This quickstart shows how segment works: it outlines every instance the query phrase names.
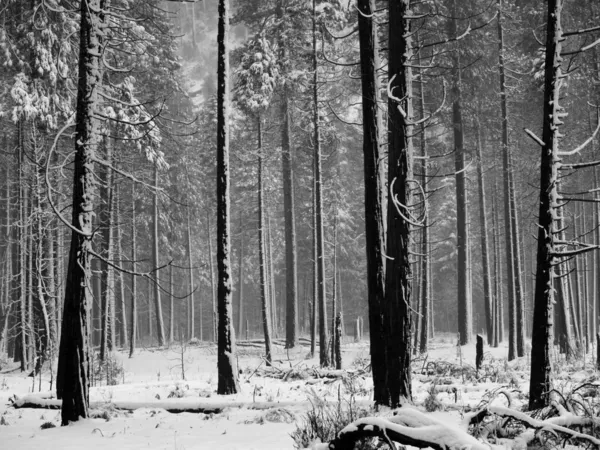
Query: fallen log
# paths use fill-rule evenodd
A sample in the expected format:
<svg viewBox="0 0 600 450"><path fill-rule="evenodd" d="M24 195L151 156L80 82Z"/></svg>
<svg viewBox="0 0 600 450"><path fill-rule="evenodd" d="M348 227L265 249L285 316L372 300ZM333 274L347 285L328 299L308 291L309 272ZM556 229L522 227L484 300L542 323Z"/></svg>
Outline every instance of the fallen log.
<svg viewBox="0 0 600 450"><path fill-rule="evenodd" d="M179 399L177 400L147 401L123 401L101 402L90 402L90 409L102 409L108 406L117 410L127 411L131 412L142 408L155 409L163 409L168 412L176 414L186 412L191 413L214 414L218 414L227 408L244 408L254 410L266 410L274 408L289 407L304 405L308 406L309 402L230 402L210 403L202 400L188 399ZM28 395L20 398L15 396L10 399L12 406L16 409L32 408L37 409L60 409L62 405L62 400L44 398L34 395Z"/></svg>

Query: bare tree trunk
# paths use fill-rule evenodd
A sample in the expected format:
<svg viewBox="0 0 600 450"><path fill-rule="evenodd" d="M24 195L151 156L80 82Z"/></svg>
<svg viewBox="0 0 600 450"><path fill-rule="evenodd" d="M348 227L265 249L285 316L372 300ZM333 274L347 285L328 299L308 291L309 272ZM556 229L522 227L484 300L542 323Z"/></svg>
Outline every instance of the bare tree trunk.
<svg viewBox="0 0 600 450"><path fill-rule="evenodd" d="M488 345L492 345L494 338L493 326L492 305L493 299L491 289L488 241L488 231L486 209L486 195L484 175L483 170L482 147L481 129L478 117L480 111L476 111L476 124L477 142L476 149L478 162L477 169L479 193L480 222L481 228L481 242L484 300L486 319L487 339Z"/></svg>
<svg viewBox="0 0 600 450"><path fill-rule="evenodd" d="M287 84L283 89L281 104L282 129L281 127L282 163L283 197L284 203L285 239L286 265L286 348L292 348L298 345L298 314L297 287L298 283L297 276L297 252L294 201L294 179L290 124L289 91ZM280 46L282 61L287 60L287 46L281 32L280 37ZM278 18L283 21L285 12L284 13L285 0L278 0Z"/></svg>
<svg viewBox="0 0 600 450"><path fill-rule="evenodd" d="M132 273L131 278L131 311L130 322L131 324L129 342L130 345L129 350L129 358L131 358L134 354L136 346L136 339L138 330L137 295L137 282L136 275L132 274L136 271L137 260L136 241L137 234L136 225L135 198L135 180L132 184L131 202L132 200L132 217L131 221L132 225L131 230L131 269Z"/></svg>
<svg viewBox="0 0 600 450"><path fill-rule="evenodd" d="M514 223L512 215L513 211L511 199L509 131L508 122L506 87L504 67L504 43L502 21L502 0L498 0L498 14L497 26L499 49L499 62L501 113L502 115L502 144L503 166L504 210L505 245L506 259L507 286L509 313L509 346L508 361L512 360L517 357L517 318L516 303L517 303L515 283L516 283L514 246L513 245L514 234L512 227Z"/></svg>
<svg viewBox="0 0 600 450"><path fill-rule="evenodd" d="M319 310L319 321L320 363L321 367L327 367L330 363L328 350L327 346L328 342L328 332L326 302L325 265L323 220L323 204L322 169L321 152L318 90L319 84L318 74L317 41L317 33L316 0L313 0L312 23L312 58L313 80L313 122L314 134L313 138L314 154L314 160L316 227L316 239L317 283L317 298Z"/></svg>
<svg viewBox="0 0 600 450"><path fill-rule="evenodd" d="M229 146L229 113L230 109L229 84L229 0L219 0L218 7L219 14L218 29L217 116L217 255L218 277L218 383L217 394L222 395L239 393L238 373L236 360L235 333L232 322L231 279L230 254L230 201ZM210 256L212 265L212 252Z"/></svg>
<svg viewBox="0 0 600 450"><path fill-rule="evenodd" d="M211 318L213 334L213 341L217 342L217 321L217 287L215 281L214 269L213 264L213 256L212 241L209 212L207 210L207 235L209 251L209 265L211 288L212 311Z"/></svg>
<svg viewBox="0 0 600 450"><path fill-rule="evenodd" d="M195 293L194 274L192 252L191 234L190 215L190 211L191 205L188 204L186 217L187 223L186 231L187 243L187 257L189 270L188 273L188 280L190 296L188 301L189 309L189 329L188 331L189 339L193 339L195 336ZM210 254L211 261L212 263L212 257ZM189 187L189 179L188 181L188 189Z"/></svg>
<svg viewBox="0 0 600 450"><path fill-rule="evenodd" d="M153 265L156 272L156 281L154 284L154 296L156 319L158 346L160 347L164 346L165 342L164 326L163 321L161 296L159 286L159 271L157 270L160 264L159 259L159 224L158 201L158 164L155 160L154 165L154 178L153 213Z"/></svg>
<svg viewBox="0 0 600 450"><path fill-rule="evenodd" d="M65 290L64 310L57 376L57 397L62 400L62 424L67 425L82 418L88 418L89 398L89 366L88 349L90 332L89 327L91 261L95 188L94 160L98 139L98 127L95 115L98 99L98 90L101 85L100 56L103 52L101 41L104 25L101 15L108 0L81 0L80 46L76 125L72 212L72 232L67 280Z"/></svg>
<svg viewBox="0 0 600 450"><path fill-rule="evenodd" d="M272 362L272 350L270 322L271 323L269 298L268 293L268 285L265 249L266 245L265 238L264 197L263 175L262 134L262 125L260 116L257 116L258 151L258 223L260 279L260 290L262 310L262 316L265 346L265 356L266 364L270 366Z"/></svg>
<svg viewBox="0 0 600 450"><path fill-rule="evenodd" d="M540 174L540 193L538 221L538 241L535 298L532 334L532 347L529 398L529 409L533 410L548 406L552 383L552 365L551 361L554 291L554 266L556 262L557 239L555 218L557 215L556 206L558 202L557 186L558 182L558 155L559 127L561 114L564 112L559 103L562 80L561 61L562 34L561 21L562 0L548 0L547 30L546 39L543 127Z"/></svg>
<svg viewBox="0 0 600 450"><path fill-rule="evenodd" d="M385 266L382 252L385 240L383 205L381 201L383 188L380 173L381 153L380 149L381 117L378 101L380 97L380 85L377 73L380 67L377 26L373 19L376 8L375 0L357 0L361 69L363 132L365 203L365 224L367 271L367 282L369 317L371 361L375 404L388 405L388 396L386 387L385 354L383 327L383 309L385 281Z"/></svg>
<svg viewBox="0 0 600 450"><path fill-rule="evenodd" d="M387 253L385 285L385 301L383 305L383 323L386 358L386 379L387 397L384 404L393 408L405 401L412 402L411 381L411 270L409 257L411 226L406 216L411 216L407 209L411 203L411 188L408 181L413 179L412 166L413 151L412 142L413 128L409 121L413 118L412 101L412 74L410 63L412 56L410 21L407 17L411 15L410 0L401 0L389 4L389 47L388 78L389 88L396 98L388 98L388 166L389 196L387 208Z"/></svg>
<svg viewBox="0 0 600 450"><path fill-rule="evenodd" d="M243 302L243 264L244 242L244 231L243 227L242 214L241 209L239 214L240 230L240 245L238 261L238 287L237 291L238 297L238 327L237 331L240 336L242 336L243 330L243 317L244 313Z"/></svg>
<svg viewBox="0 0 600 450"><path fill-rule="evenodd" d="M453 113L452 118L453 124L456 183L457 233L457 272L458 318L458 328L460 345L465 345L471 342L473 333L470 290L468 277L469 267L468 247L469 243L467 190L466 177L463 122L462 115L462 81L460 51L457 46L452 56L452 81ZM458 36L455 20L449 20L449 36ZM453 0L452 6L453 10L453 16L457 16L456 0Z"/></svg>

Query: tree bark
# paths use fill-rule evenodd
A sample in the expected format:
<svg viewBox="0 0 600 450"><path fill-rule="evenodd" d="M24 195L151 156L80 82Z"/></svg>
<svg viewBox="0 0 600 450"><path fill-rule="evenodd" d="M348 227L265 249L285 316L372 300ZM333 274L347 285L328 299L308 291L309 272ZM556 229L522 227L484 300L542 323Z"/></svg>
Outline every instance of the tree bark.
<svg viewBox="0 0 600 450"><path fill-rule="evenodd" d="M282 126L281 130L283 194L284 208L286 286L286 348L293 348L298 345L298 307L297 292L298 288L297 269L297 252L294 201L294 183L293 160L291 138L289 100L289 91L286 84L283 88L281 107ZM282 54L282 61L287 61L287 47L283 40L283 33L280 33L280 47ZM278 0L278 16L280 20L284 20L284 0Z"/></svg>
<svg viewBox="0 0 600 450"><path fill-rule="evenodd" d="M371 362L374 390L374 400L376 404L388 404L385 380L385 353L383 331L383 308L385 281L385 266L382 252L385 239L383 209L381 202L382 180L380 176L380 135L382 127L380 110L378 105L380 86L377 71L380 67L377 27L373 17L376 9L375 0L357 0L361 69L363 134L365 227L367 270L367 289L369 313L370 343Z"/></svg>
<svg viewBox="0 0 600 450"><path fill-rule="evenodd" d="M393 408L397 407L404 401L412 402L411 381L411 270L409 258L410 240L410 224L406 218L412 214L408 209L411 202L411 188L408 181L413 178L412 169L413 148L412 143L413 128L410 124L413 115L412 104L412 73L410 65L412 56L410 19L405 18L411 15L410 0L400 0L389 4L389 59L388 82L394 97L388 98L388 166L389 194L387 217L387 253L385 285L385 300L383 304L384 332L387 371L386 378L387 397L385 404Z"/></svg>
<svg viewBox="0 0 600 450"><path fill-rule="evenodd" d="M137 279L135 274L137 261L136 239L137 237L135 203L135 180L132 184L131 200L132 204L131 233L131 269L132 273L131 278L131 311L130 322L131 324L129 340L129 358L133 357L135 350L138 324L137 301Z"/></svg>
<svg viewBox="0 0 600 450"><path fill-rule="evenodd" d="M272 365L272 354L271 331L270 323L271 319L267 280L267 271L265 254L266 248L265 235L264 200L262 138L262 125L260 116L257 116L258 155L258 232L260 276L260 289L262 312L262 317L265 347L265 359L268 366Z"/></svg>
<svg viewBox="0 0 600 450"><path fill-rule="evenodd" d="M229 161L229 118L230 114L229 69L229 0L219 0L218 7L219 16L217 41L218 45L217 96L217 236L218 304L218 383L217 394L223 395L239 393L238 373L236 359L235 334L232 322L231 279L230 248L230 184ZM212 262L212 253L210 256Z"/></svg>
<svg viewBox="0 0 600 450"><path fill-rule="evenodd" d="M486 197L485 182L483 170L482 147L481 129L478 117L480 112L477 110L476 123L477 142L476 149L478 162L477 167L479 194L480 222L481 230L481 242L482 264L483 278L484 300L486 324L487 338L488 345L492 345L494 338L492 308L492 303L493 299L491 289L491 280L489 259L488 238L488 228L486 210Z"/></svg>
<svg viewBox="0 0 600 450"><path fill-rule="evenodd" d="M72 230L68 272L67 277L57 377L57 397L63 400L61 413L63 426L88 416L89 400L89 362L88 351L90 331L89 327L91 260L95 187L94 160L99 134L97 120L95 116L98 101L98 90L101 85L100 57L102 53L101 36L104 26L100 16L108 0L81 0L80 44L78 90L76 112L76 126L72 209Z"/></svg>
<svg viewBox="0 0 600 450"><path fill-rule="evenodd" d="M330 360L328 350L328 332L326 300L325 266L323 216L323 200L321 148L318 89L319 85L318 71L317 44L317 23L316 0L313 0L312 23L312 42L313 96L313 134L315 191L316 239L317 283L317 297L319 312L319 345L320 363L321 367L326 367L330 365Z"/></svg>
<svg viewBox="0 0 600 450"><path fill-rule="evenodd" d="M156 269L160 266L159 255L159 223L158 200L158 165L157 161L154 161L154 182L153 205L153 265L156 272L156 281L154 284L154 296L155 308L158 345L160 347L164 346L165 342L164 325L163 320L161 296L159 285L159 271Z"/></svg>
<svg viewBox="0 0 600 450"><path fill-rule="evenodd" d="M458 307L458 328L460 345L465 345L471 342L473 332L472 328L471 293L469 283L469 263L468 248L469 244L468 213L465 159L463 120L462 115L462 81L460 51L457 44L452 55L452 94L453 98L452 111L453 133L454 139L456 192L457 250L457 285ZM456 20L449 20L449 36L457 36ZM457 17L456 0L452 0L453 17Z"/></svg>
<svg viewBox="0 0 600 450"><path fill-rule="evenodd" d="M552 388L552 364L551 360L554 292L554 272L553 267L556 262L556 223L558 197L557 193L558 173L557 160L560 118L563 111L559 103L562 80L561 61L562 34L561 21L562 0L548 0L547 30L546 39L543 127L540 174L540 193L538 221L538 241L534 313L532 333L532 346L529 400L529 410L538 409L549 405L549 394Z"/></svg>

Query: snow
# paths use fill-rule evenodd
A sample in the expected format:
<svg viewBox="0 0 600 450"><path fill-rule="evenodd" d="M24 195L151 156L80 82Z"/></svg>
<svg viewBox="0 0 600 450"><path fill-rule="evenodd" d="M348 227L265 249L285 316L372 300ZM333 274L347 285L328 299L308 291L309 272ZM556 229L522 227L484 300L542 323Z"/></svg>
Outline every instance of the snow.
<svg viewBox="0 0 600 450"><path fill-rule="evenodd" d="M93 417L67 427L60 427L60 411L56 409L14 409L9 398L22 402L32 398L56 407L59 403L51 390L49 370L43 374L40 393L38 378L34 381L19 372L16 364L4 365L0 371L0 448L37 449L48 448L48 441L55 448L92 450L110 447L117 449L294 449L294 443L290 435L297 425L280 418L293 416L298 421L311 406L309 399L314 397L336 403L339 389L344 389L344 381L327 378L297 380L266 377L255 371L261 365L263 348L239 345L237 359L239 365L241 393L229 396L217 396L217 349L211 344L187 345L185 361L186 380L181 379L179 347L176 343L169 349L139 349L131 360L124 351L113 354L124 369L117 386L107 386L101 382L89 389ZM425 364L421 359L414 362L413 390L416 406L405 406L394 411L382 411L379 417L361 419L368 427L386 425L415 438L424 438L438 442L470 445L471 449L514 448L531 440L535 434L528 432L515 441L508 442L509 447L490 447L466 433L470 411L476 410L484 395L491 399L490 411L505 412L509 401L498 392L519 388L526 393L527 383L520 368L527 366L524 360L509 364L500 362L506 353L506 347L486 350L486 365L495 357L496 364L505 366L518 386L507 387L506 379L499 382L488 380L461 382L460 376L448 377L443 374L425 375L420 373ZM357 384L355 399L362 408L371 405L372 383L369 374L362 375L352 361L368 359L368 342L354 343L346 342L343 347L344 366ZM465 368L475 360L475 345L464 346L457 352L453 337L444 336L433 341L426 361L444 367L441 363L458 365L462 361ZM288 353L279 345L275 345L275 366L285 372L294 367L318 367L318 358L307 358L308 349L304 347ZM446 410L425 414L421 406L434 385L436 390L446 386L456 387L457 392L441 391L435 395ZM565 411L549 423L556 427L571 425L581 419ZM211 413L184 412L172 413L165 410L179 408L210 409ZM522 397L512 394L511 411L522 406ZM56 428L40 429L45 422L51 422ZM355 422L346 426L347 431L358 430ZM311 448L326 449L326 444L314 443ZM279 408L285 410L285 414L272 413ZM445 378L452 382L447 385L442 384Z"/></svg>

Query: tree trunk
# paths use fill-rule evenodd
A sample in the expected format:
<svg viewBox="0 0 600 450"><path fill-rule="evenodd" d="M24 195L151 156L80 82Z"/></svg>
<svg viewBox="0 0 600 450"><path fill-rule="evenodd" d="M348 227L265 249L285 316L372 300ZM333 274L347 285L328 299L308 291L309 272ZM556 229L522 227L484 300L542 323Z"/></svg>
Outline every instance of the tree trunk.
<svg viewBox="0 0 600 450"><path fill-rule="evenodd" d="M336 321L338 320L337 313L337 298L336 294L337 288L337 260L338 240L337 236L338 232L338 213L336 209L336 214L334 218L334 240L333 245L334 249L333 260L333 270L332 303L331 344L331 356L330 358L332 363L336 363L336 351L337 345L336 341L337 337L336 326Z"/></svg>
<svg viewBox="0 0 600 450"><path fill-rule="evenodd" d="M238 327L237 332L241 337L243 333L243 317L244 313L243 304L243 264L244 242L244 233L242 215L241 209L239 215L240 229L240 245L238 263L238 287L237 291L238 297Z"/></svg>
<svg viewBox="0 0 600 450"><path fill-rule="evenodd" d="M210 216L208 210L207 212L207 236L209 251L209 265L211 288L212 312L211 317L213 336L213 341L217 341L217 293L217 289L214 272L213 261L212 236L211 237ZM229 185L227 185L227 193L229 190ZM227 213L227 218L229 215L229 210ZM229 288L231 282L229 280ZM229 205L229 200L226 204ZM227 171L228 169L228 163L227 165ZM217 238L219 238L218 234ZM217 250L218 252L218 245Z"/></svg>
<svg viewBox="0 0 600 450"><path fill-rule="evenodd" d="M229 0L219 0L218 7L219 16L218 27L217 118L217 258L218 280L218 383L217 394L222 395L234 394L239 392L238 373L236 359L235 334L232 322L231 281L230 246L230 189L229 156L229 116L230 109L229 76Z"/></svg>
<svg viewBox="0 0 600 450"><path fill-rule="evenodd" d="M159 271L157 270L160 264L159 259L159 223L158 200L158 164L156 160L154 163L154 182L153 205L153 264L156 275L156 281L154 284L154 296L156 319L158 346L161 347L165 345L165 338L162 310L161 295L159 285Z"/></svg>
<svg viewBox="0 0 600 450"><path fill-rule="evenodd" d="M188 301L189 307L189 339L193 339L195 336L195 295L194 274L192 252L191 234L190 213L191 204L187 204L186 224L187 252L188 268L188 281L190 297ZM189 188L189 178L188 180L188 190ZM212 262L212 256L209 255L211 259Z"/></svg>
<svg viewBox="0 0 600 450"><path fill-rule="evenodd" d="M413 179L412 168L413 153L412 140L413 131L409 121L413 118L412 103L412 72L410 66L412 56L410 20L405 17L411 15L410 0L400 0L389 4L389 56L388 69L389 88L395 97L388 98L388 167L389 193L387 216L387 253L385 285L385 301L383 305L385 350L387 371L386 378L387 397L385 404L393 408L397 407L404 401L412 402L411 381L411 270L409 257L410 241L410 224L405 217L413 215L408 209L411 202L411 188L408 181Z"/></svg>
<svg viewBox="0 0 600 450"><path fill-rule="evenodd" d="M134 354L136 346L136 341L138 324L137 303L137 279L135 274L137 262L136 239L137 235L136 224L135 201L135 181L133 181L132 185L131 202L132 200L131 237L131 273L132 271L131 280L131 311L130 322L131 324L129 342L129 358L131 358Z"/></svg>
<svg viewBox="0 0 600 450"><path fill-rule="evenodd" d="M479 111L477 111L476 122L477 143L476 148L478 162L477 167L479 194L480 222L481 230L481 245L482 261L484 300L486 322L487 338L488 345L492 345L494 338L493 324L492 305L493 299L491 289L491 280L489 258L487 222L486 207L486 197L485 183L483 169L481 129L479 122Z"/></svg>
<svg viewBox="0 0 600 450"><path fill-rule="evenodd" d="M323 198L321 148L318 90L319 84L318 74L317 41L317 23L316 0L313 0L312 23L312 58L313 80L313 124L314 134L313 138L314 158L316 235L317 287L317 298L319 313L319 331L320 363L321 367L326 367L330 365L328 349L328 331L326 301L325 266L323 216Z"/></svg>
<svg viewBox="0 0 600 450"><path fill-rule="evenodd" d="M471 342L473 332L470 291L468 274L469 268L468 248L469 244L468 213L466 175L463 122L462 115L462 81L460 51L457 45L452 54L452 94L453 98L452 115L454 142L456 190L457 252L457 285L458 307L458 328L460 345L465 345ZM457 36L456 20L449 20L449 36ZM452 0L453 16L457 16L456 0Z"/></svg>
<svg viewBox="0 0 600 450"><path fill-rule="evenodd" d="M67 425L82 418L88 418L89 396L89 362L88 351L90 331L89 326L89 313L91 302L90 282L91 276L91 261L95 188L94 159L97 149L99 134L97 120L95 116L98 100L98 90L101 85L100 56L103 52L101 42L104 26L101 16L107 0L81 0L80 44L78 90L76 112L76 124L72 211L72 231L66 287L57 377L57 397L62 400L62 424Z"/></svg>
<svg viewBox="0 0 600 450"><path fill-rule="evenodd" d="M561 82L562 84L561 57L562 37L561 20L562 0L548 0L547 30L546 39L543 127L540 174L540 193L538 221L538 236L537 261L532 343L529 401L529 410L539 409L549 405L549 394L552 388L552 365L551 361L554 291L554 272L553 267L556 263L556 224L558 196L557 192L558 176L558 149L560 117L563 111L559 104Z"/></svg>
<svg viewBox="0 0 600 450"><path fill-rule="evenodd" d="M120 345L122 349L128 348L127 314L126 306L125 283L125 277L123 271L119 271L119 282L120 304ZM123 248L123 230L121 226L119 226L116 232L118 257L119 261L123 262L125 259ZM120 192L120 185L118 182L115 186L115 221L117 224L121 224L120 211L120 203L121 197Z"/></svg>
<svg viewBox="0 0 600 450"><path fill-rule="evenodd" d="M292 348L298 345L298 313L297 288L298 284L297 275L297 253L294 202L294 179L290 124L289 95L288 85L284 85L282 94L281 105L282 126L281 131L283 193L284 211L286 270L286 348ZM283 61L287 60L287 47L283 39L284 34L280 32L280 47ZM278 0L278 16L281 21L284 17L284 0Z"/></svg>
<svg viewBox="0 0 600 450"><path fill-rule="evenodd" d="M498 0L498 11L497 28L499 47L499 61L498 66L500 81L500 96L502 120L502 146L503 168L504 212L505 244L507 284L509 319L509 346L508 361L513 360L517 355L517 337L516 304L517 302L515 284L516 277L515 270L515 259L513 242L514 234L512 228L513 224L510 179L510 158L509 135L506 88L504 62L504 45L502 21L502 0Z"/></svg>
<svg viewBox="0 0 600 450"><path fill-rule="evenodd" d="M365 210L365 226L367 270L367 284L369 316L371 363L374 389L374 400L376 404L385 405L389 403L386 386L385 355L383 328L383 310L385 279L385 266L382 252L385 240L383 209L381 201L382 181L380 175L380 163L381 153L380 149L381 117L378 103L380 87L377 71L380 67L377 27L373 17L376 9L375 0L357 0L361 67L363 134L364 176L365 194L364 198Z"/></svg>
<svg viewBox="0 0 600 450"><path fill-rule="evenodd" d="M264 197L263 175L262 134L262 125L260 115L257 119L258 153L258 232L260 276L260 289L262 312L262 317L265 346L265 359L268 366L272 365L272 348L270 323L271 319L270 314L270 305L269 303L267 273L265 249L266 245L265 238Z"/></svg>

